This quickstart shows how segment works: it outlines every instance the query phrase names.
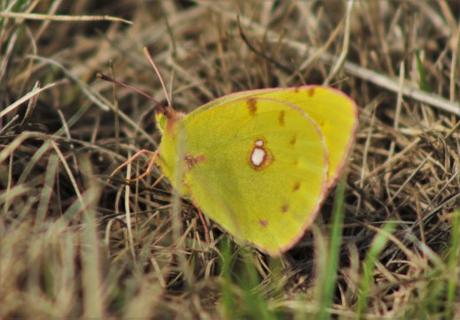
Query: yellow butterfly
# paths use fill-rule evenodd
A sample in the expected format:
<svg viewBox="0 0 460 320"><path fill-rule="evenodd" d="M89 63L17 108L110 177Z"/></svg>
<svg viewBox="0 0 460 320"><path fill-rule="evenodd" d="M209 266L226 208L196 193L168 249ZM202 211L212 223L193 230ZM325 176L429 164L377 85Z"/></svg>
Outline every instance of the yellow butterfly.
<svg viewBox="0 0 460 320"><path fill-rule="evenodd" d="M276 256L292 247L302 236L307 228L313 221L328 191L337 181L352 147L358 123L357 107L351 99L340 91L324 86L303 86L295 88L279 88L244 91L221 97L198 108L186 116L167 107L157 114L157 120L163 135L157 160L161 170L181 195L188 198L209 217L239 241L249 242L266 253Z"/></svg>

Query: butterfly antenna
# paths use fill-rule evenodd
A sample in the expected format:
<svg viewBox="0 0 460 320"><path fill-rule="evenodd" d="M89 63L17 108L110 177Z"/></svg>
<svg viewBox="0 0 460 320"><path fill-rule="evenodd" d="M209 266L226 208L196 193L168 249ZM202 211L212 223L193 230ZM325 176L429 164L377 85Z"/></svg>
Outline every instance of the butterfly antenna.
<svg viewBox="0 0 460 320"><path fill-rule="evenodd" d="M152 101L156 104L160 104L160 102L158 101L152 96L144 91L140 89L120 81L115 79L100 72L99 71L96 75L99 79L110 82L115 84L133 91L143 96Z"/></svg>
<svg viewBox="0 0 460 320"><path fill-rule="evenodd" d="M150 64L153 68L155 72L158 77L164 92L165 96L166 99L168 103L168 107L172 108L172 104L162 76L159 70L153 60L150 53L147 48L145 46L143 50L146 57Z"/></svg>

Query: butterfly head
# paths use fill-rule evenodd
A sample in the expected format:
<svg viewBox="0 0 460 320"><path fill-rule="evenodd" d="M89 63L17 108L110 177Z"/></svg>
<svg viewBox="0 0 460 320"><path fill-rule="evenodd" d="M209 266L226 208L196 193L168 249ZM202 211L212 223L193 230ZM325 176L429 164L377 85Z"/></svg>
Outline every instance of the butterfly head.
<svg viewBox="0 0 460 320"><path fill-rule="evenodd" d="M173 128L175 123L185 115L184 113L175 111L171 106L161 106L156 108L155 114L155 118L157 125L157 126L161 133L163 135L165 131L169 131Z"/></svg>

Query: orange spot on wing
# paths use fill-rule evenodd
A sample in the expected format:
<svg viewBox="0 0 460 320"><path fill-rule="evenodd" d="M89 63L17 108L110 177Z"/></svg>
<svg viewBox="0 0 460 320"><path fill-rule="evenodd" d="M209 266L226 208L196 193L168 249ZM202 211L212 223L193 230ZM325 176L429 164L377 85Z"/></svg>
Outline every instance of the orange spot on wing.
<svg viewBox="0 0 460 320"><path fill-rule="evenodd" d="M287 204L283 204L281 207L281 211L282 213L286 213L289 209L289 204L285 203Z"/></svg>
<svg viewBox="0 0 460 320"><path fill-rule="evenodd" d="M268 225L268 221L264 219L260 219L259 222L259 224L263 227L267 227Z"/></svg>
<svg viewBox="0 0 460 320"><path fill-rule="evenodd" d="M253 116L254 116L257 111L257 100L254 98L248 98L247 101L247 105L249 112L250 115Z"/></svg>
<svg viewBox="0 0 460 320"><path fill-rule="evenodd" d="M311 97L315 94L315 88L309 88L307 91L308 96Z"/></svg>
<svg viewBox="0 0 460 320"><path fill-rule="evenodd" d="M278 121L280 125L280 126L284 126L285 122L285 111L283 110L279 112Z"/></svg>
<svg viewBox="0 0 460 320"><path fill-rule="evenodd" d="M196 166L198 164L206 160L206 156L202 155L198 155L194 156L194 155L187 154L184 159L187 169L189 169L189 170Z"/></svg>
<svg viewBox="0 0 460 320"><path fill-rule="evenodd" d="M301 183L300 182L296 182L293 187L293 191L298 191L300 189Z"/></svg>

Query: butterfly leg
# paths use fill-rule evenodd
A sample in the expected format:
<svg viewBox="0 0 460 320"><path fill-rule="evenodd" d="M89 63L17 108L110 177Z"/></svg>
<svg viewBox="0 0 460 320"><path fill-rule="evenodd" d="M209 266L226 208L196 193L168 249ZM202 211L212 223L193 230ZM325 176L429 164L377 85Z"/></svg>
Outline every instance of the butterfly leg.
<svg viewBox="0 0 460 320"><path fill-rule="evenodd" d="M197 207L196 207L198 214L198 216L203 226L204 231L205 235L205 239L208 244L211 243L209 231L207 224L207 223L201 210Z"/></svg>
<svg viewBox="0 0 460 320"><path fill-rule="evenodd" d="M142 179L146 176L151 173L152 170L155 163L155 161L159 153L159 151L157 150L151 154L149 162L146 170L140 175L132 179L129 179L129 181L137 181Z"/></svg>
<svg viewBox="0 0 460 320"><path fill-rule="evenodd" d="M157 178L153 184L152 183L151 188L155 188L161 181L164 177L165 177L162 173L159 178Z"/></svg>
<svg viewBox="0 0 460 320"><path fill-rule="evenodd" d="M137 177L133 179L129 179L129 181L134 180L134 181L142 179L144 177L151 172L152 169L156 159L158 155L158 151L152 152L151 151L146 149L142 149L137 152L132 156L130 157L113 171L110 176L111 177L112 177L124 167L126 166L142 155L147 154L145 153L151 154L149 162L147 169L144 173Z"/></svg>

